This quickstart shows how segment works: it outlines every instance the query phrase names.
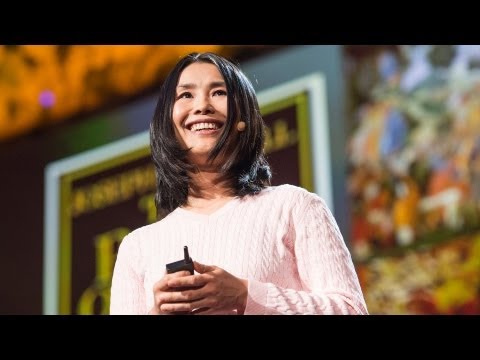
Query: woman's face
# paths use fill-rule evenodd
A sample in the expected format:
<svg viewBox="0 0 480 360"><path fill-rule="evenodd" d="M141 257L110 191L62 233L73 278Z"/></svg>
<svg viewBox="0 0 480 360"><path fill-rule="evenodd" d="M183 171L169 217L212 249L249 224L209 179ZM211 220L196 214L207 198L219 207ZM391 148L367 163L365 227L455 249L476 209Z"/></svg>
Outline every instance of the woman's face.
<svg viewBox="0 0 480 360"><path fill-rule="evenodd" d="M179 78L176 90L175 101L173 107L173 121L177 138L183 148L191 148L189 155L189 161L197 165L206 164L209 152L216 144L222 132L223 127L227 119L227 98L226 85L221 74L215 65L208 63L193 63L184 69Z"/></svg>

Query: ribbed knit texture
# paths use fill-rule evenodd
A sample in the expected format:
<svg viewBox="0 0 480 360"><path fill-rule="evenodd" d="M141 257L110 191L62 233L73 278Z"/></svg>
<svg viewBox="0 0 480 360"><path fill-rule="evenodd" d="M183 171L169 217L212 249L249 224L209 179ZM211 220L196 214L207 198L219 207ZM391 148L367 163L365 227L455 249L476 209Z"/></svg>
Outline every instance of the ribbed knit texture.
<svg viewBox="0 0 480 360"><path fill-rule="evenodd" d="M183 259L183 246L187 245L192 258L200 263L218 266L240 278L248 279L248 295L245 314L368 314L366 306L352 260L335 220L323 200L317 195L292 185L283 185L264 189L259 195L235 198L209 216L178 208L161 221L139 228L125 237L119 248L112 281L110 314L146 314L153 307L153 285L165 275L165 264Z"/></svg>

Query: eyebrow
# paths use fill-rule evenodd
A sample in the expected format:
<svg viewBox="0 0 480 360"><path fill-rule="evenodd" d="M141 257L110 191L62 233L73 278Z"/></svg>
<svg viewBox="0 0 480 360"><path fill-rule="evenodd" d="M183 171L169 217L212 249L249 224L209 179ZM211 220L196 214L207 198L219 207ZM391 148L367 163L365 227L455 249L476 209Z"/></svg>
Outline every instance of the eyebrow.
<svg viewBox="0 0 480 360"><path fill-rule="evenodd" d="M209 88L221 87L225 87L226 85L227 84L223 81L214 81L209 84ZM191 89L196 87L196 85L192 83L186 83L184 84L180 84L176 87L178 88L187 89Z"/></svg>

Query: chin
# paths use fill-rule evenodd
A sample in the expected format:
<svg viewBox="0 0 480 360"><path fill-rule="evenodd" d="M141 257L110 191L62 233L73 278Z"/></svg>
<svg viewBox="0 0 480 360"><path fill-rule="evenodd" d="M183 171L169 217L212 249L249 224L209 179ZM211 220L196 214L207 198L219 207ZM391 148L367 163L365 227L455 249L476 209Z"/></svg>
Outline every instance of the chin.
<svg viewBox="0 0 480 360"><path fill-rule="evenodd" d="M195 164L201 165L202 164L206 164L207 162L208 157L209 153L208 151L204 152L200 152L202 153L196 152L190 152L189 157L189 161Z"/></svg>
<svg viewBox="0 0 480 360"><path fill-rule="evenodd" d="M209 152L215 147L216 142L212 142L211 144L204 144L206 143L194 145L191 148L191 154L193 154L195 156L204 156L204 155L208 156Z"/></svg>

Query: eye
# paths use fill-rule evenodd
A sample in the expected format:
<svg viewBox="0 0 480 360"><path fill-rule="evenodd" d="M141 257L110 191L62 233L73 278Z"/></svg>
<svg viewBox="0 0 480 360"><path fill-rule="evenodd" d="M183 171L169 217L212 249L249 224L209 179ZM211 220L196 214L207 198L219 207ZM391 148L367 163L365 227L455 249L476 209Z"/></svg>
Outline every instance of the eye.
<svg viewBox="0 0 480 360"><path fill-rule="evenodd" d="M226 91L222 89L223 90L216 90L213 92L213 96L226 96L227 94L227 92Z"/></svg>
<svg viewBox="0 0 480 360"><path fill-rule="evenodd" d="M187 98L191 98L193 97L191 93L189 92L184 92L180 94L177 97L177 99Z"/></svg>

